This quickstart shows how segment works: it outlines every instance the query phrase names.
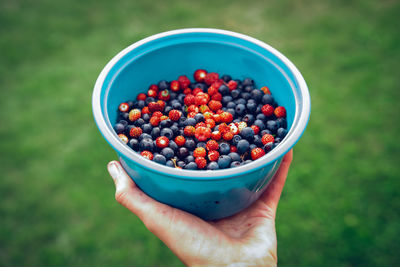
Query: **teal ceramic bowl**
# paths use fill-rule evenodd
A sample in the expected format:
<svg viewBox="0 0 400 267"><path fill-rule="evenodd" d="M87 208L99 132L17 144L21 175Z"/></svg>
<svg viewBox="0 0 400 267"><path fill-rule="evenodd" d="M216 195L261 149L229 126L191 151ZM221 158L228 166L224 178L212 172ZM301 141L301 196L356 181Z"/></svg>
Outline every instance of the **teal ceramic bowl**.
<svg viewBox="0 0 400 267"><path fill-rule="evenodd" d="M261 41L245 35L224 30L199 28L201 29L181 29L157 34L136 42L120 52L104 67L95 84L92 101L93 110L95 121L102 135L117 153L120 161L127 172L135 182L146 194L159 201L189 212L207 220L214 220L232 215L251 205L265 190L280 164L282 158L298 141L305 129L310 115L310 98L307 86L302 76L295 66L283 55L275 49ZM287 108L288 134L280 144L264 157L243 166L224 170L208 171L181 170L161 165L144 158L120 141L112 126L116 122L118 105L128 99L134 99L138 93L146 91L149 85L163 79L171 81L184 74L191 78L195 70L199 68L222 74L229 74L235 78L251 77L255 80L257 87L268 86L277 102Z"/></svg>

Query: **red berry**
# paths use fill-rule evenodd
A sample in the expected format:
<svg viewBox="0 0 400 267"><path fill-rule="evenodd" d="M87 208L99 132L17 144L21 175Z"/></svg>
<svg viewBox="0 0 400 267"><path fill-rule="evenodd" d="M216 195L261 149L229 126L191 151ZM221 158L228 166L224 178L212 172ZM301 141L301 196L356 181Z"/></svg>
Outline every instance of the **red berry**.
<svg viewBox="0 0 400 267"><path fill-rule="evenodd" d="M221 123L222 124L219 124L218 129L219 133L220 131L222 135L223 134L229 131L230 131L230 127L225 123Z"/></svg>
<svg viewBox="0 0 400 267"><path fill-rule="evenodd" d="M217 93L218 93L218 88L214 87L215 86L210 86L207 91L208 94L212 96L213 95Z"/></svg>
<svg viewBox="0 0 400 267"><path fill-rule="evenodd" d="M219 74L214 72L210 72L212 73L207 73L205 78L204 81L207 85L210 85L215 82L219 80Z"/></svg>
<svg viewBox="0 0 400 267"><path fill-rule="evenodd" d="M209 111L207 111L203 113L205 120L210 119L214 119L213 114L214 116L213 112Z"/></svg>
<svg viewBox="0 0 400 267"><path fill-rule="evenodd" d="M130 130L129 135L134 138L139 138L139 137L142 133L142 129L139 127L132 127Z"/></svg>
<svg viewBox="0 0 400 267"><path fill-rule="evenodd" d="M224 123L228 123L232 122L233 118L232 114L228 112L222 112L220 116L221 116L221 121L226 122Z"/></svg>
<svg viewBox="0 0 400 267"><path fill-rule="evenodd" d="M156 98L158 94L158 92L152 89L149 89L147 93L148 96L151 97Z"/></svg>
<svg viewBox="0 0 400 267"><path fill-rule="evenodd" d="M174 92L178 92L180 89L180 83L178 81L174 80L175 81L171 81L170 86L171 90Z"/></svg>
<svg viewBox="0 0 400 267"><path fill-rule="evenodd" d="M265 151L263 149L256 147L258 148L254 148L251 152L251 157L254 161L255 160L265 155Z"/></svg>
<svg viewBox="0 0 400 267"><path fill-rule="evenodd" d="M185 95L192 94L192 90L189 88L186 88L186 90L185 88L183 92Z"/></svg>
<svg viewBox="0 0 400 267"><path fill-rule="evenodd" d="M193 88L192 94L195 96L200 93L203 93L203 90L199 88L195 88L194 90Z"/></svg>
<svg viewBox="0 0 400 267"><path fill-rule="evenodd" d="M129 109L129 105L126 103L121 103L119 106L119 110L122 112L127 112Z"/></svg>
<svg viewBox="0 0 400 267"><path fill-rule="evenodd" d="M199 107L199 111L202 113L209 112L210 110L210 108L206 105L202 105Z"/></svg>
<svg viewBox="0 0 400 267"><path fill-rule="evenodd" d="M227 132L223 134L223 139L227 141L229 141L233 139L233 135L232 132Z"/></svg>
<svg viewBox="0 0 400 267"><path fill-rule="evenodd" d="M144 101L147 97L144 93L140 93L137 97L137 100L143 100Z"/></svg>
<svg viewBox="0 0 400 267"><path fill-rule="evenodd" d="M268 143L272 142L272 143L274 142L274 138L273 135L269 134L264 134L266 135L263 135L261 140L264 146L265 145Z"/></svg>
<svg viewBox="0 0 400 267"><path fill-rule="evenodd" d="M159 105L160 109L160 111L164 110L166 103L162 100L158 100L157 103Z"/></svg>
<svg viewBox="0 0 400 267"><path fill-rule="evenodd" d="M184 128L184 132L185 136L191 136L195 135L195 131L196 129L192 126L187 126Z"/></svg>
<svg viewBox="0 0 400 267"><path fill-rule="evenodd" d="M206 146L207 150L211 151L212 150L218 150L219 146L218 142L217 142L214 140L209 140L208 142L207 140Z"/></svg>
<svg viewBox="0 0 400 267"><path fill-rule="evenodd" d="M217 161L220 155L218 151L214 150L213 151L209 151L208 155L208 159L211 161Z"/></svg>
<svg viewBox="0 0 400 267"><path fill-rule="evenodd" d="M152 126L158 126L158 125L160 121L160 117L156 116L153 115L150 119L150 121L149 121Z"/></svg>
<svg viewBox="0 0 400 267"><path fill-rule="evenodd" d="M179 137L178 135L175 139L175 143L179 146L184 146L184 145L186 141L185 137L181 135Z"/></svg>
<svg viewBox="0 0 400 267"><path fill-rule="evenodd" d="M213 118L216 123L220 123L221 121L221 116L219 114L215 114L214 113Z"/></svg>
<svg viewBox="0 0 400 267"><path fill-rule="evenodd" d="M142 156L150 160L154 159L153 158L153 154L149 151L145 150L146 151L141 152L141 156Z"/></svg>
<svg viewBox="0 0 400 267"><path fill-rule="evenodd" d="M222 94L220 93L217 93L213 94L211 98L212 100L221 101L222 99Z"/></svg>
<svg viewBox="0 0 400 267"><path fill-rule="evenodd" d="M279 107L275 108L274 113L277 118L286 117L286 109L282 106L277 106Z"/></svg>
<svg viewBox="0 0 400 267"><path fill-rule="evenodd" d="M134 109L130 111L129 114L129 120L131 121L135 121L141 117L141 111L138 109Z"/></svg>
<svg viewBox="0 0 400 267"><path fill-rule="evenodd" d="M190 118L194 118L197 113L198 115L198 112L192 112L188 113L187 117Z"/></svg>
<svg viewBox="0 0 400 267"><path fill-rule="evenodd" d="M187 110L187 112L190 112L188 113L193 112L199 113L197 112L199 112L199 108L195 105L190 105Z"/></svg>
<svg viewBox="0 0 400 267"><path fill-rule="evenodd" d="M195 136L197 140L201 141L205 141L211 137L211 129L206 127L199 127L195 129Z"/></svg>
<svg viewBox="0 0 400 267"><path fill-rule="evenodd" d="M195 102L195 96L191 94L189 94L185 96L184 100L184 104L187 106L193 105Z"/></svg>
<svg viewBox="0 0 400 267"><path fill-rule="evenodd" d="M118 136L123 143L127 144L129 140L128 137L124 134L118 134Z"/></svg>
<svg viewBox="0 0 400 267"><path fill-rule="evenodd" d="M167 120L169 117L165 115L163 115L160 117L160 121Z"/></svg>
<svg viewBox="0 0 400 267"><path fill-rule="evenodd" d="M259 133L260 129L257 125L252 125L251 127L256 135Z"/></svg>
<svg viewBox="0 0 400 267"><path fill-rule="evenodd" d="M159 148L164 148L168 146L169 144L169 140L168 138L164 136L161 136L157 138L156 141L156 146Z"/></svg>
<svg viewBox="0 0 400 267"><path fill-rule="evenodd" d="M160 117L164 115L159 111L157 111L153 113L152 116L155 116L160 118Z"/></svg>
<svg viewBox="0 0 400 267"><path fill-rule="evenodd" d="M234 135L239 134L239 130L238 126L234 123L231 123L228 125L230 129L228 130Z"/></svg>
<svg viewBox="0 0 400 267"><path fill-rule="evenodd" d="M268 87L264 86L265 87L261 87L261 89L264 93L265 94L271 94L271 93Z"/></svg>
<svg viewBox="0 0 400 267"><path fill-rule="evenodd" d="M146 114L150 113L149 107L145 106L147 107L144 107L141 111L142 114Z"/></svg>
<svg viewBox="0 0 400 267"><path fill-rule="evenodd" d="M215 121L212 119L206 119L205 121L206 127L211 128L211 129L215 127Z"/></svg>
<svg viewBox="0 0 400 267"><path fill-rule="evenodd" d="M233 145L230 146L230 151L233 152L237 152L237 147Z"/></svg>
<svg viewBox="0 0 400 267"><path fill-rule="evenodd" d="M200 122L196 124L195 127L195 128L202 127L207 127L205 123L206 122Z"/></svg>
<svg viewBox="0 0 400 267"><path fill-rule="evenodd" d="M180 85L180 86L182 89L186 89L190 84L191 83L188 77L184 75L180 76L179 75L178 81Z"/></svg>
<svg viewBox="0 0 400 267"><path fill-rule="evenodd" d="M200 157L204 157L206 156L206 152L205 148L201 147L198 147L194 150L193 155L195 158Z"/></svg>
<svg viewBox="0 0 400 267"><path fill-rule="evenodd" d="M195 81L199 82L203 82L207 74L207 72L206 71L202 69L199 69L195 71L193 76L194 76Z"/></svg>
<svg viewBox="0 0 400 267"><path fill-rule="evenodd" d="M231 91L237 88L237 82L233 80L230 80L227 85L230 90Z"/></svg>
<svg viewBox="0 0 400 267"><path fill-rule="evenodd" d="M203 157L199 157L195 158L195 163L196 163L198 168L201 169L205 168L207 164L207 160Z"/></svg>
<svg viewBox="0 0 400 267"><path fill-rule="evenodd" d="M182 114L179 110L171 110L169 113L169 118L173 121L178 121Z"/></svg>
<svg viewBox="0 0 400 267"><path fill-rule="evenodd" d="M168 90L166 89L161 91L160 90L158 98L161 100L168 101L170 98L170 94Z"/></svg>
<svg viewBox="0 0 400 267"><path fill-rule="evenodd" d="M239 132L243 131L241 130L244 129L246 126L247 128L247 123L243 121L241 122L239 122L238 125Z"/></svg>
<svg viewBox="0 0 400 267"><path fill-rule="evenodd" d="M195 98L195 104L199 106L202 105L206 105L208 103L207 98L204 94L205 93L200 93L196 95Z"/></svg>
<svg viewBox="0 0 400 267"><path fill-rule="evenodd" d="M266 104L267 105L263 105L261 109L262 113L266 116L272 116L274 113L274 109L272 105Z"/></svg>
<svg viewBox="0 0 400 267"><path fill-rule="evenodd" d="M222 105L220 101L212 100L208 103L209 108L213 111L215 112L223 107L222 106Z"/></svg>
<svg viewBox="0 0 400 267"><path fill-rule="evenodd" d="M211 135L211 137L213 140L217 140L217 141L221 139L221 133L218 131L213 131Z"/></svg>
<svg viewBox="0 0 400 267"><path fill-rule="evenodd" d="M160 111L162 110L160 104L157 102L150 102L148 105L149 111L151 112Z"/></svg>
<svg viewBox="0 0 400 267"><path fill-rule="evenodd" d="M150 85L149 89L156 91L158 94L159 89L157 85L153 84L151 85Z"/></svg>

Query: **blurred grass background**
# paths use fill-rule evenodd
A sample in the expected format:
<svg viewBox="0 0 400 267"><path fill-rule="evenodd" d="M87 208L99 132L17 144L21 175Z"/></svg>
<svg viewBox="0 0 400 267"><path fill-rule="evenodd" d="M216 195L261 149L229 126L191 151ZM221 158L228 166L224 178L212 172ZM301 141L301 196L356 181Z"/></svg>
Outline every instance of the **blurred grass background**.
<svg viewBox="0 0 400 267"><path fill-rule="evenodd" d="M308 83L312 100L312 116L307 130L295 149L294 160L278 211L277 224L279 261L281 266L397 266L400 262L400 221L399 122L400 77L398 65L400 61L400 6L398 1L385 0L335 1L231 1L131 1L1 0L0 5L0 166L0 266L182 266L178 259L132 215L114 201L114 187L106 171L106 162L117 157L100 135L92 119L91 96L93 85L101 69L119 51L137 40L162 31L187 27L210 27L226 29L244 33L264 41L281 51L297 65Z"/></svg>

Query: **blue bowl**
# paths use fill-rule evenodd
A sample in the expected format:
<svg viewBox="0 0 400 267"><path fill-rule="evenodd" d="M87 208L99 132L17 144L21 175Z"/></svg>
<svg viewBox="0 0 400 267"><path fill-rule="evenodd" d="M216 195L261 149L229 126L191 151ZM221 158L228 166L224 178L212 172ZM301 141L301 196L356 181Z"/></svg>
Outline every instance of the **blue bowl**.
<svg viewBox="0 0 400 267"><path fill-rule="evenodd" d="M274 48L252 37L228 31L215 29L182 29L157 34L132 44L114 57L101 72L95 84L92 102L95 121L104 138L115 149L124 168L134 181L146 194L159 201L189 212L207 220L214 220L232 215L251 205L265 190L280 164L282 158L297 142L306 128L310 113L310 99L307 85L297 68L284 56ZM120 141L112 126L116 122L118 105L129 99L134 99L138 93L146 91L149 85L162 79L173 80L184 74L191 77L195 70L199 68L222 74L229 74L233 77L242 79L249 76L254 79L258 88L268 86L277 102L287 109L288 134L280 144L264 157L243 166L224 170L208 171L181 170L161 165L144 158Z"/></svg>

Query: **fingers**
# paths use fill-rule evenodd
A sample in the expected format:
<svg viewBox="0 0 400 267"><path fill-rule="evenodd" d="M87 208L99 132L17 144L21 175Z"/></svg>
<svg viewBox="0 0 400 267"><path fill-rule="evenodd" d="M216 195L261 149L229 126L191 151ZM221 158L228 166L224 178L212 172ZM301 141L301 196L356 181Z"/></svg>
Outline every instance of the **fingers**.
<svg viewBox="0 0 400 267"><path fill-rule="evenodd" d="M277 208L284 185L288 174L289 168L293 158L293 150L290 150L284 157L279 168L273 178L270 184L267 189L260 198L267 206L271 208L275 214Z"/></svg>

